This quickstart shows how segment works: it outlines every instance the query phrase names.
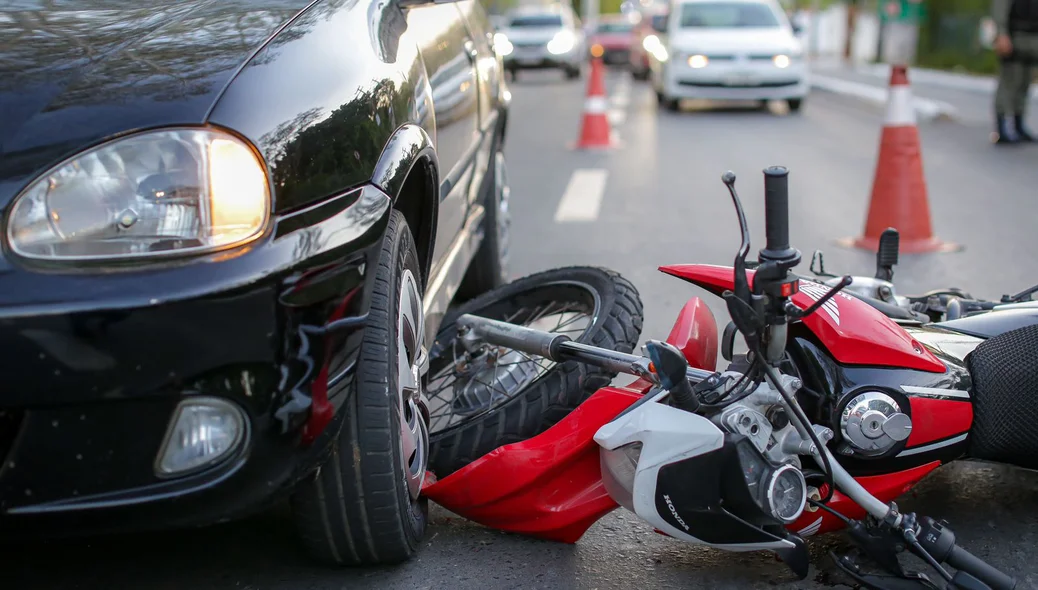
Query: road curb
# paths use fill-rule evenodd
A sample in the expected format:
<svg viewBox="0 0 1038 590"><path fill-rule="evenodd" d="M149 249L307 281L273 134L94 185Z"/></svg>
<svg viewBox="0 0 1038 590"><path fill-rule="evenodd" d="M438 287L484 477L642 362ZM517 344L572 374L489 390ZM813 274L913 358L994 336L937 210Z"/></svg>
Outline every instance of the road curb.
<svg viewBox="0 0 1038 590"><path fill-rule="evenodd" d="M887 103L888 89L886 88L813 73L810 76L811 87L816 89L852 97L882 106ZM956 109L948 103L913 96L913 107L918 118L925 121L954 121L958 120Z"/></svg>

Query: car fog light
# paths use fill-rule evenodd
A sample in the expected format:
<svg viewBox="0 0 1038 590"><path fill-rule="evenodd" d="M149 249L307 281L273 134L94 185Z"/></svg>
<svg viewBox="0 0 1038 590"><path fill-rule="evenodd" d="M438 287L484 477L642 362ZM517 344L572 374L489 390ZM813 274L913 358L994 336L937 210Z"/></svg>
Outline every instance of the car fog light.
<svg viewBox="0 0 1038 590"><path fill-rule="evenodd" d="M783 55L776 55L773 59L774 65L779 68L787 68L790 64L790 60L789 56Z"/></svg>
<svg viewBox="0 0 1038 590"><path fill-rule="evenodd" d="M233 404L217 398L199 397L182 401L175 411L167 434L157 458L155 469L158 476L170 476L183 474L217 462L238 448L245 435L246 422L243 412Z"/></svg>
<svg viewBox="0 0 1038 590"><path fill-rule="evenodd" d="M708 59L705 55L693 55L688 58L688 63L690 67L697 69L705 67L708 63Z"/></svg>
<svg viewBox="0 0 1038 590"><path fill-rule="evenodd" d="M633 512L633 490L638 463L643 445L639 442L634 442L614 450L602 449L600 453L600 463L604 487L612 499L625 508Z"/></svg>

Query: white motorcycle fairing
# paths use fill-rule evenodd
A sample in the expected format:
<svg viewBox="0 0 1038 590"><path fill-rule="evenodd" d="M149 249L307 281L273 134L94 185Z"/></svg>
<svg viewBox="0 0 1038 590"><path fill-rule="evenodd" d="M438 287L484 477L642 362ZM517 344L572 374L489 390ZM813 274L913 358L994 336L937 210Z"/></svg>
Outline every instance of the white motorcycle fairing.
<svg viewBox="0 0 1038 590"><path fill-rule="evenodd" d="M599 429L593 439L601 448L602 477L607 491L616 502L667 535L687 542L732 551L774 550L782 553L797 552L804 544L800 538L788 536L780 526L773 535L729 512L728 507L733 503L726 492L731 490L733 469L739 471L739 455L753 448L749 440L738 435L727 435L707 418L657 402L669 392L655 388L612 421ZM749 487L744 480L736 484Z"/></svg>

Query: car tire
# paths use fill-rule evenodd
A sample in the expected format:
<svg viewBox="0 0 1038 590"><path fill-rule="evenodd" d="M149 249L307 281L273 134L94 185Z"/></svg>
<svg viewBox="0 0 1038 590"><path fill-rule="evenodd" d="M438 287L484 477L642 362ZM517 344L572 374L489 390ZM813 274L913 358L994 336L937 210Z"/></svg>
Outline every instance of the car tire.
<svg viewBox="0 0 1038 590"><path fill-rule="evenodd" d="M566 79L571 80L578 79L581 74L581 70L579 66L575 67L569 67L565 68L565 73Z"/></svg>
<svg viewBox="0 0 1038 590"><path fill-rule="evenodd" d="M633 78L638 81L646 81L649 76L649 71L640 69L633 69L632 74Z"/></svg>
<svg viewBox="0 0 1038 590"><path fill-rule="evenodd" d="M356 366L354 389L346 402L345 417L326 461L312 475L300 483L291 500L298 533L313 557L328 564L358 566L395 564L408 560L418 548L428 521L428 500L420 494L429 458L427 413L419 384L405 393L405 368L421 384L421 375L416 374L425 350L409 343L422 343L423 335L421 268L412 234L402 214L392 209L383 244L372 269L374 285ZM402 347L406 357L397 357Z"/></svg>
<svg viewBox="0 0 1038 590"><path fill-rule="evenodd" d="M455 297L456 301L464 301L482 294L504 284L508 278L509 249L511 220L509 206L510 190L504 153L498 136L495 142L495 147L486 176L482 197L486 212L483 223L484 235L482 242L469 267Z"/></svg>
<svg viewBox="0 0 1038 590"><path fill-rule="evenodd" d="M799 98L797 99L788 99L787 103L790 113L796 113L800 112L802 107L803 99Z"/></svg>

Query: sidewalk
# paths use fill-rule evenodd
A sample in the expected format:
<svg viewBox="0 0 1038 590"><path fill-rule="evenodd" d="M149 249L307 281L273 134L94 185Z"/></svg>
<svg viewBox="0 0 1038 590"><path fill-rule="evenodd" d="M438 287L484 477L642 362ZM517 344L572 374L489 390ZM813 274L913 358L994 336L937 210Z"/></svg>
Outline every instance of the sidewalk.
<svg viewBox="0 0 1038 590"><path fill-rule="evenodd" d="M992 102L997 83L994 78L910 67L908 73L913 92L916 115L922 121L944 120L988 124L991 118ZM886 64L851 64L838 59L818 58L810 63L812 88L855 98L880 106L886 104L890 67ZM1031 88L1030 99L1033 103L1038 103L1038 85ZM1038 104L1032 104L1031 115L1038 109Z"/></svg>
<svg viewBox="0 0 1038 590"><path fill-rule="evenodd" d="M923 68L917 68L909 67L909 77L911 81L931 86L987 94L995 93L997 81L994 76L989 76L959 73ZM883 81L888 80L890 73L890 66L886 64L880 64L860 63L849 67L854 71L868 75ZM1038 84L1031 87L1029 96L1031 100L1038 100Z"/></svg>

